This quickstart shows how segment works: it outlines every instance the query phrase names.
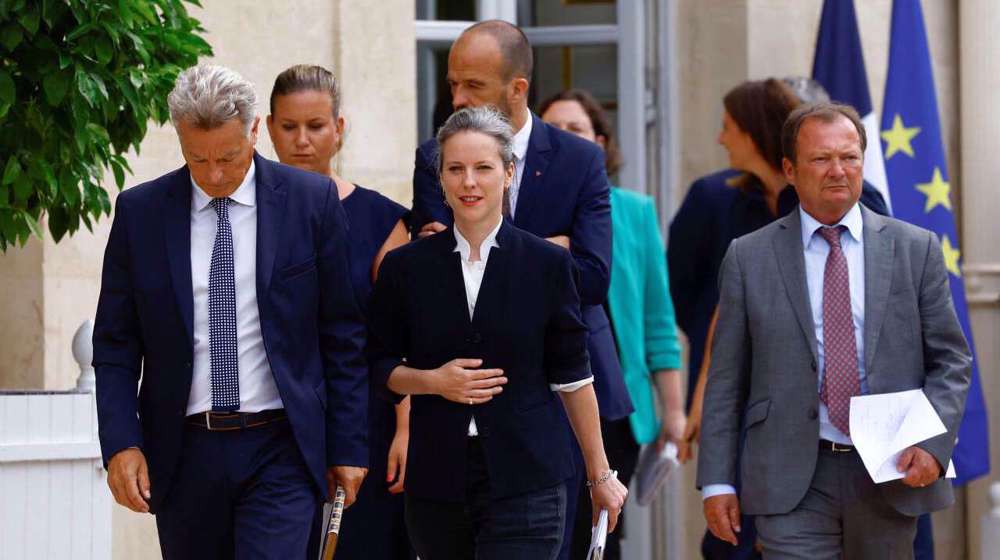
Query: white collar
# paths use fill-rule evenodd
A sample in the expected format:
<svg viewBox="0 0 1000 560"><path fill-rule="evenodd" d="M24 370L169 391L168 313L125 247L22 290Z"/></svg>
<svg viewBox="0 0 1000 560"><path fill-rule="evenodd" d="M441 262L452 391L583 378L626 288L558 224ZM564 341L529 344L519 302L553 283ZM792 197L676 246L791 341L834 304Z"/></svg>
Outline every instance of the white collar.
<svg viewBox="0 0 1000 560"><path fill-rule="evenodd" d="M502 217L498 223L491 231L483 241L480 247L480 261L485 263L488 258L490 250L494 247L499 247L496 237L503 223ZM459 252L463 261L468 262L470 258L471 248L469 241L461 234L457 225L452 228L454 233L456 241L456 246L453 252Z"/></svg>
<svg viewBox="0 0 1000 560"><path fill-rule="evenodd" d="M832 227L844 225L856 242L862 242L863 219L859 201L835 224ZM825 226L809 214L799 204L799 210L801 222L801 231L803 247L808 247L811 240L818 229Z"/></svg>
<svg viewBox="0 0 1000 560"><path fill-rule="evenodd" d="M533 123L533 116L529 111L527 121L513 137L513 150L514 154L518 160L524 160L529 144Z"/></svg>
<svg viewBox="0 0 1000 560"><path fill-rule="evenodd" d="M228 198L239 204L252 207L255 206L256 198L255 163L252 159L251 164L241 184ZM197 184L192 175L191 182L193 187L192 208L196 211L204 210L211 202L212 198Z"/></svg>

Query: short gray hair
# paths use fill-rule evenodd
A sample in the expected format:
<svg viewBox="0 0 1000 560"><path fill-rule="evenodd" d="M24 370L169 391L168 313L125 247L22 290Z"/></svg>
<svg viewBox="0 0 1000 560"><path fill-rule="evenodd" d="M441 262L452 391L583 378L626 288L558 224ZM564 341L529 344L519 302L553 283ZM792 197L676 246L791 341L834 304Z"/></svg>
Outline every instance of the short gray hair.
<svg viewBox="0 0 1000 560"><path fill-rule="evenodd" d="M441 173L443 164L442 155L444 143L457 134L463 132L476 132L484 134L492 138L497 142L499 154L505 168L514 162L513 143L514 134L509 121L505 115L497 109L491 106L483 106L474 108L464 108L451 115L437 133L437 139L438 147L436 161L437 171Z"/></svg>
<svg viewBox="0 0 1000 560"><path fill-rule="evenodd" d="M178 77L174 88L167 98L171 120L176 128L183 122L201 129L210 130L221 126L234 118L238 118L242 125L245 133L249 134L252 125L257 115L256 107L257 99L253 84L231 69L216 65L200 64L183 71Z"/></svg>

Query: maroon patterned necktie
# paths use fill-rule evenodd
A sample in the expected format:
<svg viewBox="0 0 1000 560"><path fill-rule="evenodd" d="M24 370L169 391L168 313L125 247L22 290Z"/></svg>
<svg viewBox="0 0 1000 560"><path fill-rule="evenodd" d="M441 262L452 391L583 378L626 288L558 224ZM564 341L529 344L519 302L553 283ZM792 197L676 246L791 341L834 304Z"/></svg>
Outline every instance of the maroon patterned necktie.
<svg viewBox="0 0 1000 560"><path fill-rule="evenodd" d="M841 245L841 233L848 228L841 226L834 227L820 227L817 232L826 240L830 248L825 267L823 285L823 310L824 373L820 397L827 406L831 423L844 434L850 436L849 421L850 397L860 394L857 348L853 322L849 282L848 266Z"/></svg>

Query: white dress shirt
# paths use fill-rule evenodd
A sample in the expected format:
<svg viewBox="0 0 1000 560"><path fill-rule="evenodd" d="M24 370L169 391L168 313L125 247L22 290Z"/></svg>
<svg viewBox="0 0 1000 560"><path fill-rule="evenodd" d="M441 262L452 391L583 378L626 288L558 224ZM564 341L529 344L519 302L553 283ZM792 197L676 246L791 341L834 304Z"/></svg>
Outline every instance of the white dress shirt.
<svg viewBox="0 0 1000 560"><path fill-rule="evenodd" d="M864 362L864 319L865 301L863 221L860 205L856 203L833 228L842 225L848 230L841 234L841 245L848 268L850 298L857 352L858 369L861 391L864 395L868 392ZM810 306L817 346L817 392L821 391L824 369L823 310L823 286L826 261L830 248L827 243L817 232L823 225L799 206L806 277ZM827 405L819 401L819 438L851 446L851 438L843 433L830 422ZM734 487L727 484L709 484L702 489L703 499L717 495L735 493Z"/></svg>
<svg viewBox="0 0 1000 560"><path fill-rule="evenodd" d="M456 240L456 246L454 252L459 252L461 259L463 276L470 321L473 317L491 248L499 247L496 237L502 225L502 219L491 231L483 241L480 247L480 259L476 261L470 260L471 254L471 246L467 239L463 236L456 225L453 229ZM590 377L569 384L550 384L550 389L554 391L571 392L593 382L594 378ZM478 436L478 431L473 417L469 423L468 436Z"/></svg>
<svg viewBox="0 0 1000 560"><path fill-rule="evenodd" d="M256 293L256 260L257 220L255 166L252 162L243 181L230 198L229 215L233 238L240 404L240 412L258 412L262 410L284 408L266 354L261 331ZM208 296L210 263L216 235L218 215L210 204L212 199L192 179L191 226L191 263L193 298L193 329L194 347L192 380L187 409L188 415L210 411L212 407L211 395Z"/></svg>
<svg viewBox="0 0 1000 560"><path fill-rule="evenodd" d="M527 121L513 137L513 150L515 158L515 170L513 179L509 188L510 214L511 220L515 216L518 196L522 178L524 173L526 154L529 145L530 137L533 126L533 116L529 113Z"/></svg>

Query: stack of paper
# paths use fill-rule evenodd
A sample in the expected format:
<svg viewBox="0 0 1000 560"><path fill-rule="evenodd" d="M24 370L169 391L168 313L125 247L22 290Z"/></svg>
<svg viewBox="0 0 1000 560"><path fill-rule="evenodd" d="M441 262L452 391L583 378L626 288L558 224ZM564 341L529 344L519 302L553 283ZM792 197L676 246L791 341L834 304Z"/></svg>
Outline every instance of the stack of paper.
<svg viewBox="0 0 1000 560"><path fill-rule="evenodd" d="M591 542L587 556L587 560L601 560L603 559L608 529L608 510L602 509L599 515L598 523L593 529Z"/></svg>
<svg viewBox="0 0 1000 560"><path fill-rule="evenodd" d="M646 506L654 500L660 488L673 470L679 465L677 458L678 451L676 444L668 442L658 451L655 443L647 445L641 453L635 475L635 491L637 503L641 506Z"/></svg>
<svg viewBox="0 0 1000 560"><path fill-rule="evenodd" d="M903 478L905 474L897 469L898 458L904 450L921 442L946 432L945 426L922 390L916 389L902 392L857 396L851 398L850 411L850 428L852 441L873 481L879 483ZM953 463L949 463L946 476L952 479L955 475Z"/></svg>

